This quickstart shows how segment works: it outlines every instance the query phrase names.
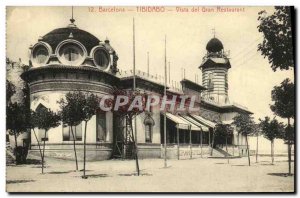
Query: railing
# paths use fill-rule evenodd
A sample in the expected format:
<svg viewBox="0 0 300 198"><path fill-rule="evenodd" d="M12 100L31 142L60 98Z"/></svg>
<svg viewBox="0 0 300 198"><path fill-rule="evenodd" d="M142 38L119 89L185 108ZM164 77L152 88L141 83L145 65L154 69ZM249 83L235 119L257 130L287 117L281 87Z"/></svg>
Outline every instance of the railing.
<svg viewBox="0 0 300 198"><path fill-rule="evenodd" d="M136 70L135 75L141 78L154 82L159 84L164 85L164 76L158 75L153 75L146 72L144 72L140 70ZM167 85L169 88L169 90L173 91L182 92L182 88L180 82L172 80L169 82L168 80ZM133 70L119 70L118 77L122 78L131 77L133 76Z"/></svg>

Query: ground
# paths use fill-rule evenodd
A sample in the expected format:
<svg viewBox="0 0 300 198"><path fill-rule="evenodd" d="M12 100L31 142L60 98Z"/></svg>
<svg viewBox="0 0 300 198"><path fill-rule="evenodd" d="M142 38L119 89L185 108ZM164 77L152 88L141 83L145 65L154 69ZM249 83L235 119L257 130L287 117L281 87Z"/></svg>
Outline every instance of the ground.
<svg viewBox="0 0 300 198"><path fill-rule="evenodd" d="M41 174L41 166L35 162L38 160L32 159L25 165L7 165L7 185L6 187L8 192L30 192L34 191L47 192L131 192L217 192L294 192L294 177L286 175L288 168L287 157L275 157L275 165L271 165L269 156L259 157L259 163L255 163L255 158L251 157L251 165L249 168L247 158L230 159L229 164L226 159L201 158L189 160L168 160L168 167L163 169L164 163L163 159L150 159L140 160L141 176L135 176L135 161L131 160L124 161L120 160L112 160L92 162L88 162L87 166L87 170L88 179L81 179L82 171L74 171L76 162L63 160L47 158L45 174ZM79 161L81 169L83 163Z"/></svg>

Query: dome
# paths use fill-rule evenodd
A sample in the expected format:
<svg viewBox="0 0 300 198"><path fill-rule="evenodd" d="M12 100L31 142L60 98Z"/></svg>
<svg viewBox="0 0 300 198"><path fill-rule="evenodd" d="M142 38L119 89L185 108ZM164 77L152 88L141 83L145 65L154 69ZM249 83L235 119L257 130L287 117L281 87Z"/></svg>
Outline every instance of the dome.
<svg viewBox="0 0 300 198"><path fill-rule="evenodd" d="M100 40L93 35L88 32L72 26L67 26L69 27L55 29L44 36L42 37L41 41L48 43L51 47L54 52L59 43L67 39L71 38L78 41L85 46L86 49L89 54L91 50L95 46L99 45Z"/></svg>
<svg viewBox="0 0 300 198"><path fill-rule="evenodd" d="M208 52L218 52L222 50L223 50L223 45L221 41L220 40L216 38L212 38L207 44L206 49Z"/></svg>

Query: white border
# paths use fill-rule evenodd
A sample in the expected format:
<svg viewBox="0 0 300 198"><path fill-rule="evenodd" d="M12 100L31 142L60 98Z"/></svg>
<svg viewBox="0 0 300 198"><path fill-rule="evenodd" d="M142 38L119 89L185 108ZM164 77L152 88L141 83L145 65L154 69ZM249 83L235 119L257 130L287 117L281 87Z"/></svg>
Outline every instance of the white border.
<svg viewBox="0 0 300 198"><path fill-rule="evenodd" d="M294 5L298 10L298 17L299 13L300 1L298 0L267 0L263 1L259 0L244 1L240 0L212 0L208 1L198 0L168 0L164 1L160 0L153 0L149 1L143 0L100 0L76 1L76 3L72 0L62 0L40 1L29 0L25 2L24 0L0 0L0 25L1 29L0 34L0 46L5 46L6 42L6 15L6 6L37 6L41 5L46 6L52 5L53 6L63 6L72 5L76 6L91 5L103 5L101 6L110 5L120 6L123 5L127 6L138 5L163 5L167 6L190 5L235 5L256 6L279 5ZM3 122L0 126L3 141L1 141L2 150L0 153L0 157L2 161L0 169L1 178L0 183L0 192L1 197L9 197L13 196L5 192L5 186L6 180L5 176L6 172L5 161L5 121L5 97L0 97L1 102L0 109L1 113L0 118ZM6 78L5 73L6 73L4 64L3 66L2 64L0 77L1 81L0 86L1 90L5 90L5 82ZM0 47L0 61L5 64L6 58L6 47ZM116 197L116 195L101 195L101 197ZM256 193L255 197L265 197L263 194L257 195ZM55 197L63 197L63 195L54 194ZM298 18L296 26L298 29L299 25L299 18ZM296 136L298 137L297 141L299 144L299 131L297 131L298 135ZM201 197L209 197L209 195L202 194ZM85 197L85 195L74 195L77 197ZM297 182L297 189L299 192L299 182ZM35 197L41 197L46 195L35 195ZM167 195L160 195L154 197L164 197ZM288 196L290 197L290 195L282 194L283 197ZM299 94L299 85L296 90ZM298 123L300 119L298 115L297 121ZM297 157L299 157L299 152L297 152ZM300 42L298 38L296 43ZM298 72L295 76L298 77ZM297 56L299 52L297 49ZM299 110L299 104L297 110ZM22 195L18 195L19 198ZM243 196L242 194L237 196ZM299 95L296 97L299 98ZM136 196L140 197L141 195ZM70 195L73 196L74 194Z"/></svg>

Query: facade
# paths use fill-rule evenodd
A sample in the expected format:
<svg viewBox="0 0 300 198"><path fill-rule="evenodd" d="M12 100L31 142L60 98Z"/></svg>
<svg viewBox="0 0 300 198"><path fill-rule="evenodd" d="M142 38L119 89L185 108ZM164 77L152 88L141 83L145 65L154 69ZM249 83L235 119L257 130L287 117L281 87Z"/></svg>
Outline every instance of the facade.
<svg viewBox="0 0 300 198"><path fill-rule="evenodd" d="M20 76L28 83L30 90L30 106L33 111L42 108L49 108L54 111L59 112L59 106L57 102L69 92L80 91L88 93L93 93L100 97L112 95L114 88L129 90L133 88L133 76L132 71L121 71L117 63L119 57L107 39L103 42L91 34L78 28L74 23L75 19L71 19L71 23L66 27L56 29L41 37L36 44L31 47L31 68ZM212 133L217 122L230 123L233 117L239 113L252 114L245 108L229 102L228 93L228 70L231 66L228 57L224 52L223 45L218 39L214 38L207 43L207 52L200 67L202 74L202 85L183 78L178 86L178 84L168 86L167 95L183 95L196 96L195 105L201 108L198 112L167 112L167 138L168 150L167 154L169 158L182 158L192 156L204 156L209 154L212 141ZM129 145L124 145L125 122L112 111L103 113L97 113L87 124L87 160L105 160L114 157L129 157L130 153L127 152ZM163 156L162 148L164 123L162 113L158 107L152 107L150 111L139 114L134 123L134 131L137 135L138 154L140 158L159 158ZM50 129L44 137L44 130L37 129L39 141L46 139L45 156L73 160L73 139L69 127L62 123L58 127ZM164 86L158 77L137 70L136 75L136 88L148 95L154 95L163 96ZM78 159L83 160L83 148L84 124L79 124L75 129L75 137ZM238 137L235 132L231 145L245 145L243 136ZM37 142L32 135L30 152L39 156ZM245 154L243 147L235 147L237 153L241 152Z"/></svg>

